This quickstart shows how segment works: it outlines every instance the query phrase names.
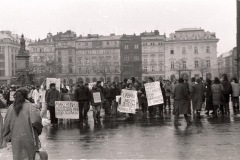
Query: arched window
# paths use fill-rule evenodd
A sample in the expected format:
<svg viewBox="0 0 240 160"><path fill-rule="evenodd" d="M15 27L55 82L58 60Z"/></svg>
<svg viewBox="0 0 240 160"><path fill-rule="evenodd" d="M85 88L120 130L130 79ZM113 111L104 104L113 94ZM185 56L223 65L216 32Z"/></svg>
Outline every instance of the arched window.
<svg viewBox="0 0 240 160"><path fill-rule="evenodd" d="M115 82L119 82L119 77L115 77L114 80Z"/></svg>
<svg viewBox="0 0 240 160"><path fill-rule="evenodd" d="M71 79L69 79L68 85L71 86L73 84L73 80Z"/></svg>
<svg viewBox="0 0 240 160"><path fill-rule="evenodd" d="M101 76L100 81L104 82L104 78L102 77Z"/></svg>
<svg viewBox="0 0 240 160"><path fill-rule="evenodd" d="M86 83L90 83L90 79L88 78L86 78Z"/></svg>
<svg viewBox="0 0 240 160"><path fill-rule="evenodd" d="M111 81L111 77L107 77L107 81Z"/></svg>
<svg viewBox="0 0 240 160"><path fill-rule="evenodd" d="M93 81L94 82L98 81L97 80L94 76Z"/></svg>

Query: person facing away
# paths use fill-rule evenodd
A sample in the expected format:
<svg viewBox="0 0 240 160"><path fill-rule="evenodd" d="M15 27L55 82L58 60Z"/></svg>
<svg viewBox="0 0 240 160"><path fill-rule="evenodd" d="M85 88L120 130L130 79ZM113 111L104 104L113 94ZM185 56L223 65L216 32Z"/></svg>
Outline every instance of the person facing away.
<svg viewBox="0 0 240 160"><path fill-rule="evenodd" d="M196 79L196 83L194 86L193 84L191 96L192 98L193 111L196 111L197 117L197 118L201 118L200 114L201 108L202 110L202 105L205 100L204 93L204 89L205 91L203 84L202 85L202 80L199 78Z"/></svg>
<svg viewBox="0 0 240 160"><path fill-rule="evenodd" d="M55 83L51 83L50 85L50 89L47 90L46 94L46 98L45 98L47 105L47 107L50 113L51 125L51 126L58 125L58 119L56 118L55 111L55 101L60 101L61 98L60 93L56 88L56 87Z"/></svg>
<svg viewBox="0 0 240 160"><path fill-rule="evenodd" d="M39 107L40 107L40 103L41 95L40 90L40 86L36 86L36 88L37 89L33 90L32 97L34 101L35 104Z"/></svg>
<svg viewBox="0 0 240 160"><path fill-rule="evenodd" d="M229 105L230 98L230 94L232 94L232 88L231 84L228 80L228 78L226 74L223 74L222 77L223 79L221 83L221 90L223 95L222 98L222 104L221 108L220 108L223 115L226 114L230 115L228 114L230 114Z"/></svg>
<svg viewBox="0 0 240 160"><path fill-rule="evenodd" d="M214 112L214 116L217 117L217 111L220 105L222 104L221 99L221 83L218 77L215 77L213 84L211 87L212 97L213 106Z"/></svg>
<svg viewBox="0 0 240 160"><path fill-rule="evenodd" d="M27 100L28 91L24 88L20 88L15 94L15 99L14 103L10 106L6 114L4 122L3 131L3 135L6 142L11 142L12 146L13 160L34 160L35 154L38 149L36 146L39 146L39 141L38 137L41 133L43 128L39 109L37 109L36 105L32 103L31 103ZM35 147L34 143L34 137L37 144ZM33 134L35 135L33 138Z"/></svg>
<svg viewBox="0 0 240 160"><path fill-rule="evenodd" d="M182 125L178 122L179 116L180 114L184 114L184 117L188 125L192 124L191 123L188 117L188 114L192 114L191 113L189 102L190 100L187 87L184 83L184 82L183 78L179 78L178 83L174 90L173 96L174 102L174 107L173 114L175 115L174 120L174 124L175 126L179 126Z"/></svg>
<svg viewBox="0 0 240 160"><path fill-rule="evenodd" d="M231 83L232 89L232 95L231 97L233 109L234 113L238 113L239 111L239 100L240 88L237 78L233 78Z"/></svg>

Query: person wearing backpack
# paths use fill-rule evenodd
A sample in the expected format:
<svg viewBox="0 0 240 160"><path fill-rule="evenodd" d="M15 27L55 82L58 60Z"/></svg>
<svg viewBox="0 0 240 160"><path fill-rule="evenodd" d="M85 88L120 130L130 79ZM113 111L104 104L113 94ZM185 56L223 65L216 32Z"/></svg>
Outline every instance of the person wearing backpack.
<svg viewBox="0 0 240 160"><path fill-rule="evenodd" d="M226 114L228 115L230 114L229 105L230 94L232 94L232 88L231 84L228 80L228 78L226 74L223 74L222 78L223 78L222 82L221 83L221 88L222 94L221 98L222 104L221 109L222 115Z"/></svg>

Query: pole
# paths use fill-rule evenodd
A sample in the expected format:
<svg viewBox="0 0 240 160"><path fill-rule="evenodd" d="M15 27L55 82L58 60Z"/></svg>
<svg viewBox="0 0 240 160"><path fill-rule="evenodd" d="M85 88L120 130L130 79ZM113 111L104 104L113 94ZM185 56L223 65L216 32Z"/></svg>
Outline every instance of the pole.
<svg viewBox="0 0 240 160"><path fill-rule="evenodd" d="M236 21L237 27L237 39L236 37L237 41L237 75L238 79L240 78L239 75L239 68L240 64L239 66L240 61L239 58L240 58L239 53L240 55L240 18L239 20L240 16L240 0L236 0L237 10L237 20L236 18L237 23Z"/></svg>

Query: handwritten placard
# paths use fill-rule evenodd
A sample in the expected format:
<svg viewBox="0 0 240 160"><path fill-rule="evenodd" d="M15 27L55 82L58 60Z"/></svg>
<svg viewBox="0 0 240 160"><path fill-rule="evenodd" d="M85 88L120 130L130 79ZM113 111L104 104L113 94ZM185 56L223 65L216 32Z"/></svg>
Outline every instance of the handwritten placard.
<svg viewBox="0 0 240 160"><path fill-rule="evenodd" d="M145 86L146 93L148 104L148 106L159 105L157 104L162 104L164 103L162 93L160 86L160 82L152 82L150 83L146 83Z"/></svg>
<svg viewBox="0 0 240 160"><path fill-rule="evenodd" d="M70 101L55 101L55 110L56 118L65 119L79 119L79 111L78 102Z"/></svg>
<svg viewBox="0 0 240 160"><path fill-rule="evenodd" d="M93 97L94 103L101 103L101 97L100 92L95 92L94 94L93 92Z"/></svg>
<svg viewBox="0 0 240 160"><path fill-rule="evenodd" d="M121 103L119 104L118 111L124 113L131 113L135 114L137 106L137 91L129 90L122 90L121 99Z"/></svg>

